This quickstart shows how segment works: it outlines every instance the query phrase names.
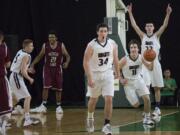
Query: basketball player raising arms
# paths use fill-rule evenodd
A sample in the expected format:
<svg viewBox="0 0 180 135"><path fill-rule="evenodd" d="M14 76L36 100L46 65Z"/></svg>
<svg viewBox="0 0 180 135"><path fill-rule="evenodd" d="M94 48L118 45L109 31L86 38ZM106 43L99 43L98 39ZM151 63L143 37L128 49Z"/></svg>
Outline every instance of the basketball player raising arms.
<svg viewBox="0 0 180 135"><path fill-rule="evenodd" d="M154 113L153 111L153 115L161 115L160 106L160 89L164 86L163 81L162 71L160 63L158 57L160 49L160 40L159 42L160 37L165 30L168 25L169 20L172 9L169 3L166 10L166 15L162 26L159 29L159 30L154 33L154 25L152 22L148 22L145 24L145 28L146 32L145 34L137 25L132 12L132 4L131 4L127 6L128 12L130 18L131 24L134 29L139 36L141 40L142 43L141 48L141 52L142 56L144 52L147 48L153 48L156 53L156 57L154 61L154 64L153 71L149 72L145 66L143 66L143 77L147 86L150 86L151 83L155 91L155 99L156 103Z"/></svg>
<svg viewBox="0 0 180 135"><path fill-rule="evenodd" d="M104 113L105 117L104 121L104 125L102 129L102 132L107 135L111 135L112 134L110 122L112 114L112 99L114 95L114 77L113 73L112 66L114 63L115 71L115 78L119 78L118 61L118 52L117 45L114 40L111 39L107 37L108 33L108 27L107 25L102 23L102 24L97 25L97 30L96 30L98 37L89 42L85 51L83 64L85 72L87 77L88 85L88 90L87 94L90 98L88 102L88 109L87 124L87 128L88 132L94 132L94 113L97 101L98 101L98 98L101 94L104 98L105 102Z"/></svg>

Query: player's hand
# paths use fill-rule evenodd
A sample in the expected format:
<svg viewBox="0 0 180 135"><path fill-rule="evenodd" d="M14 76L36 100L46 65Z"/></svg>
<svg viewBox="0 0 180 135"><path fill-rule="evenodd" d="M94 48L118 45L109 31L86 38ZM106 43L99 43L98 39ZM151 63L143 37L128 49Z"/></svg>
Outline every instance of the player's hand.
<svg viewBox="0 0 180 135"><path fill-rule="evenodd" d="M69 63L65 62L64 64L63 62L63 68L66 69L68 67Z"/></svg>
<svg viewBox="0 0 180 135"><path fill-rule="evenodd" d="M34 79L30 78L29 80L30 84L33 84L34 83Z"/></svg>
<svg viewBox="0 0 180 135"><path fill-rule="evenodd" d="M172 11L172 9L169 3L166 10L167 14L169 14L170 15Z"/></svg>
<svg viewBox="0 0 180 135"><path fill-rule="evenodd" d="M88 79L88 83L89 87L94 88L95 87L95 83L92 79Z"/></svg>
<svg viewBox="0 0 180 135"><path fill-rule="evenodd" d="M122 85L126 85L128 83L127 79L122 79L121 77L120 82Z"/></svg>
<svg viewBox="0 0 180 135"><path fill-rule="evenodd" d="M114 75L114 79L120 79L120 75L116 74Z"/></svg>
<svg viewBox="0 0 180 135"><path fill-rule="evenodd" d="M127 7L128 12L131 13L132 11L132 3L130 3Z"/></svg>
<svg viewBox="0 0 180 135"><path fill-rule="evenodd" d="M33 74L35 74L35 69L33 67L29 67L31 68L28 68L27 72L28 70L28 73Z"/></svg>

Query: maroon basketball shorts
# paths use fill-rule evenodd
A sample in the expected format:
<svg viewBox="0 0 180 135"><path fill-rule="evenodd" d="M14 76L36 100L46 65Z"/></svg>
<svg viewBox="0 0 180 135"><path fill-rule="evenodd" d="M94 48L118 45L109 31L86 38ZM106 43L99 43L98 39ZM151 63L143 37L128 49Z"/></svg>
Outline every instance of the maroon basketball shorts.
<svg viewBox="0 0 180 135"><path fill-rule="evenodd" d="M61 91L62 91L62 80L63 82L62 73L62 68L58 67L60 68L54 67L48 67L44 66L43 71L43 82L44 88L48 88L48 89L50 88L54 90Z"/></svg>
<svg viewBox="0 0 180 135"><path fill-rule="evenodd" d="M11 93L9 88L9 84L7 78L4 76L0 76L0 116L11 112L12 110L12 100Z"/></svg>

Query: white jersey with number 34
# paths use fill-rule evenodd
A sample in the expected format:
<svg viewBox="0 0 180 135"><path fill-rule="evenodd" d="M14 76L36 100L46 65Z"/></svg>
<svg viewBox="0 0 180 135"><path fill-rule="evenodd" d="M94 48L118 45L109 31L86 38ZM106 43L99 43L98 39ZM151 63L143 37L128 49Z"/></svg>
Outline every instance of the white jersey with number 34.
<svg viewBox="0 0 180 135"><path fill-rule="evenodd" d="M105 43L101 44L102 43L99 43L97 39L93 39L88 45L89 46L91 46L93 50L93 54L90 61L90 65L91 71L101 71L99 72L108 71L106 70L112 69L113 61L113 50L116 44L114 40L108 38Z"/></svg>

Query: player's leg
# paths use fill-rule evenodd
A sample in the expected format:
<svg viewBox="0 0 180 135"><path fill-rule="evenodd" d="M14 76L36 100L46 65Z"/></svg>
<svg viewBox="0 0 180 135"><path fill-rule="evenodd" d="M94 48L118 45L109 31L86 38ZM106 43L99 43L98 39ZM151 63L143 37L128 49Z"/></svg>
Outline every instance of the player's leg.
<svg viewBox="0 0 180 135"><path fill-rule="evenodd" d="M10 119L12 108L12 99L11 95L8 81L6 77L5 76L1 76L0 79L0 92L1 90L0 95L0 132L3 134L5 134L7 124L9 119Z"/></svg>
<svg viewBox="0 0 180 135"><path fill-rule="evenodd" d="M151 108L151 104L149 94L147 95L143 95L142 98L144 102L144 113L143 124L149 125L153 125L154 123L151 118L151 113L150 115Z"/></svg>
<svg viewBox="0 0 180 135"><path fill-rule="evenodd" d="M106 134L112 134L111 123L110 125L111 121L112 114L113 108L113 104L114 88L114 77L112 71L107 71L107 73L105 73L104 78L102 85L102 94L104 98L105 102L104 111L104 125L102 129L102 132Z"/></svg>
<svg viewBox="0 0 180 135"><path fill-rule="evenodd" d="M63 110L61 106L61 94L62 92L58 90L56 92L56 105L57 105L56 109L56 113L63 113Z"/></svg>
<svg viewBox="0 0 180 135"><path fill-rule="evenodd" d="M94 132L94 114L96 106L96 104L98 100L98 98L101 94L101 83L98 82L98 84L95 80L95 86L94 88L90 88L88 85L88 88L86 96L89 97L90 97L88 103L87 118L87 131L90 133Z"/></svg>
<svg viewBox="0 0 180 135"><path fill-rule="evenodd" d="M111 96L104 96L105 101L104 114L105 120L104 121L104 125L109 124L110 124L110 122L112 115L112 113L113 109L112 111L113 106L112 103L113 97Z"/></svg>
<svg viewBox="0 0 180 135"><path fill-rule="evenodd" d="M129 80L127 85L125 86L124 87L125 94L127 99L131 105L135 108L139 107L140 104L139 101L138 97L136 93L136 88L135 88L133 83L135 83L135 81L133 81Z"/></svg>
<svg viewBox="0 0 180 135"><path fill-rule="evenodd" d="M136 82L137 91L136 91L139 96L142 97L142 98L144 102L144 111L143 124L148 125L153 125L154 123L151 118L150 109L151 111L151 104L149 94L150 94L149 90L146 85L143 79L138 79Z"/></svg>
<svg viewBox="0 0 180 135"><path fill-rule="evenodd" d="M55 78L52 78L52 76L50 72L50 68L48 67L44 67L43 70L43 86L42 97L42 101L41 105L37 107L30 110L32 113L46 113L47 111L47 102L48 98L49 90L52 86L52 80Z"/></svg>
<svg viewBox="0 0 180 135"><path fill-rule="evenodd" d="M161 66L159 62L157 60L155 64L154 65L154 66L151 76L152 80L151 78L152 82L152 87L154 88L155 96L156 105L155 103L155 109L153 113L153 115L159 115L157 116L161 115L160 106L161 95L160 91L163 86L164 88L163 78Z"/></svg>
<svg viewBox="0 0 180 135"><path fill-rule="evenodd" d="M88 102L88 106L87 119L87 131L91 133L94 132L94 114L96 106L96 104L98 100L97 96L96 98L90 97Z"/></svg>
<svg viewBox="0 0 180 135"><path fill-rule="evenodd" d="M47 102L49 93L49 89L47 88L43 88L42 97L42 106L43 104L46 108L47 106Z"/></svg>
<svg viewBox="0 0 180 135"><path fill-rule="evenodd" d="M153 113L153 115L161 115L160 107L161 93L161 88L157 87L154 87L155 97L156 104L155 105L155 109Z"/></svg>
<svg viewBox="0 0 180 135"><path fill-rule="evenodd" d="M53 84L53 88L57 89L56 90L56 105L57 105L56 109L56 113L63 113L63 110L61 106L61 100L62 86L62 82L63 78L62 73L62 69L60 68L61 69L57 69L57 71L53 73L55 74L52 76L56 76L54 77L56 78L54 83Z"/></svg>

